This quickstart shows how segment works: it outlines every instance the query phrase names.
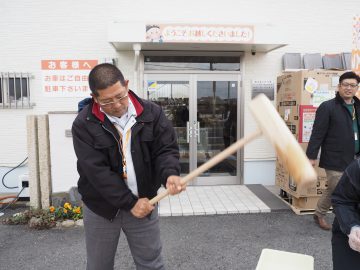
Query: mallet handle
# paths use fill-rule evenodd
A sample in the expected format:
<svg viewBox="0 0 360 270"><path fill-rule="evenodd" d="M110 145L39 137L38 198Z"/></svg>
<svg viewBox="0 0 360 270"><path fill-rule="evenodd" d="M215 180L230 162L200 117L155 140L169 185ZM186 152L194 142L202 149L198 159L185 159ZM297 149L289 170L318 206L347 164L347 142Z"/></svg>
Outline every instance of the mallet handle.
<svg viewBox="0 0 360 270"><path fill-rule="evenodd" d="M199 167L197 168L181 179L181 183L183 184L187 183L214 166L222 161L226 158L234 153L241 148L246 144L251 141L262 135L262 131L258 130L241 139L234 143L224 150ZM163 191L165 192L160 193L149 201L153 205L155 204L165 197L169 195L169 194L168 190Z"/></svg>

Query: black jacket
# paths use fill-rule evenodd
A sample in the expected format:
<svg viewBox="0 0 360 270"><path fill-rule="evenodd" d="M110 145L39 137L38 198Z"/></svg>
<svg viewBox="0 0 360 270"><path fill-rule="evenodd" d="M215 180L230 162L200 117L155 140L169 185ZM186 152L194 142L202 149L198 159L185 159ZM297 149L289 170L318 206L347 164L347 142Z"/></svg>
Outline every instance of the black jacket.
<svg viewBox="0 0 360 270"><path fill-rule="evenodd" d="M79 175L78 188L84 202L89 209L101 216L110 220L116 216L118 209L130 210L136 203L138 199L127 186L122 177L122 163L118 132L114 126L100 109L97 103L92 102L79 113L72 126L73 141L75 152L77 156L77 167ZM170 122L165 116L161 108L155 104L137 97L131 90L129 95L137 112L136 123L131 130L131 150L138 188L139 197L153 198L161 184L165 185L169 175L180 175L179 152L175 132Z"/></svg>
<svg viewBox="0 0 360 270"><path fill-rule="evenodd" d="M309 159L317 159L318 153L321 146L321 151L319 167L326 169L338 171L344 171L354 158L355 152L355 141L352 123L352 117L345 105L345 103L338 93L335 98L324 102L318 107L310 139L306 153ZM360 101L354 96L354 105L358 123L359 126L360 114Z"/></svg>
<svg viewBox="0 0 360 270"><path fill-rule="evenodd" d="M344 173L334 191L332 195L332 203L334 210L336 218L334 224L333 231L336 232L340 229L344 234L348 235L352 227L356 225L360 226L360 159L356 159L347 167Z"/></svg>

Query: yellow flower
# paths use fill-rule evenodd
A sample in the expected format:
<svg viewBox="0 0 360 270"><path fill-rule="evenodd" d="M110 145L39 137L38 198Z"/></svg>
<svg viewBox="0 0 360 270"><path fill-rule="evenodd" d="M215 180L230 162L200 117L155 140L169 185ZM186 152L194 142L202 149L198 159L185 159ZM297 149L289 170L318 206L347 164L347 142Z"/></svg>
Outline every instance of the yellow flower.
<svg viewBox="0 0 360 270"><path fill-rule="evenodd" d="M55 210L55 207L54 206L50 206L49 209L52 214Z"/></svg>
<svg viewBox="0 0 360 270"><path fill-rule="evenodd" d="M79 214L81 213L81 211L80 207L76 207L73 211L74 213Z"/></svg>
<svg viewBox="0 0 360 270"><path fill-rule="evenodd" d="M64 204L64 208L67 209L71 210L72 208L71 204L67 202Z"/></svg>
<svg viewBox="0 0 360 270"><path fill-rule="evenodd" d="M64 209L63 211L66 215L68 211L66 210L68 209Z"/></svg>

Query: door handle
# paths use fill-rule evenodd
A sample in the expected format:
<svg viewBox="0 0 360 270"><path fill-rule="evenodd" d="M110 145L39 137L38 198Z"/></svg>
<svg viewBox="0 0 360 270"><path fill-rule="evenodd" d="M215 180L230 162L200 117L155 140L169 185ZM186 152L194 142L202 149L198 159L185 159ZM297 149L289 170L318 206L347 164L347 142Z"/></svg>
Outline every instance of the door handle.
<svg viewBox="0 0 360 270"><path fill-rule="evenodd" d="M200 138L200 123L198 120L196 125L197 135L197 141L199 144L201 139Z"/></svg>
<svg viewBox="0 0 360 270"><path fill-rule="evenodd" d="M196 137L198 145L201 141L200 136L200 122L196 121L193 122L194 130L194 134Z"/></svg>
<svg viewBox="0 0 360 270"><path fill-rule="evenodd" d="M192 127L191 129L190 124L187 120L186 127L187 141L188 144L190 140L190 136L193 135L189 133L192 133Z"/></svg>

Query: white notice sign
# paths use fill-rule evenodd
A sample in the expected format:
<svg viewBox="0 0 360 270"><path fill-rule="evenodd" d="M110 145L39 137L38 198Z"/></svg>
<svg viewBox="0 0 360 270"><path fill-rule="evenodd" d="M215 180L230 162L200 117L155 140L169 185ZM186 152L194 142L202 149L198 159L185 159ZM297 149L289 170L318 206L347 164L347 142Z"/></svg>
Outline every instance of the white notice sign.
<svg viewBox="0 0 360 270"><path fill-rule="evenodd" d="M54 97L87 97L90 95L90 91L88 83L88 76L91 69L97 65L98 61L96 60L41 60L42 74L42 91L45 96Z"/></svg>

